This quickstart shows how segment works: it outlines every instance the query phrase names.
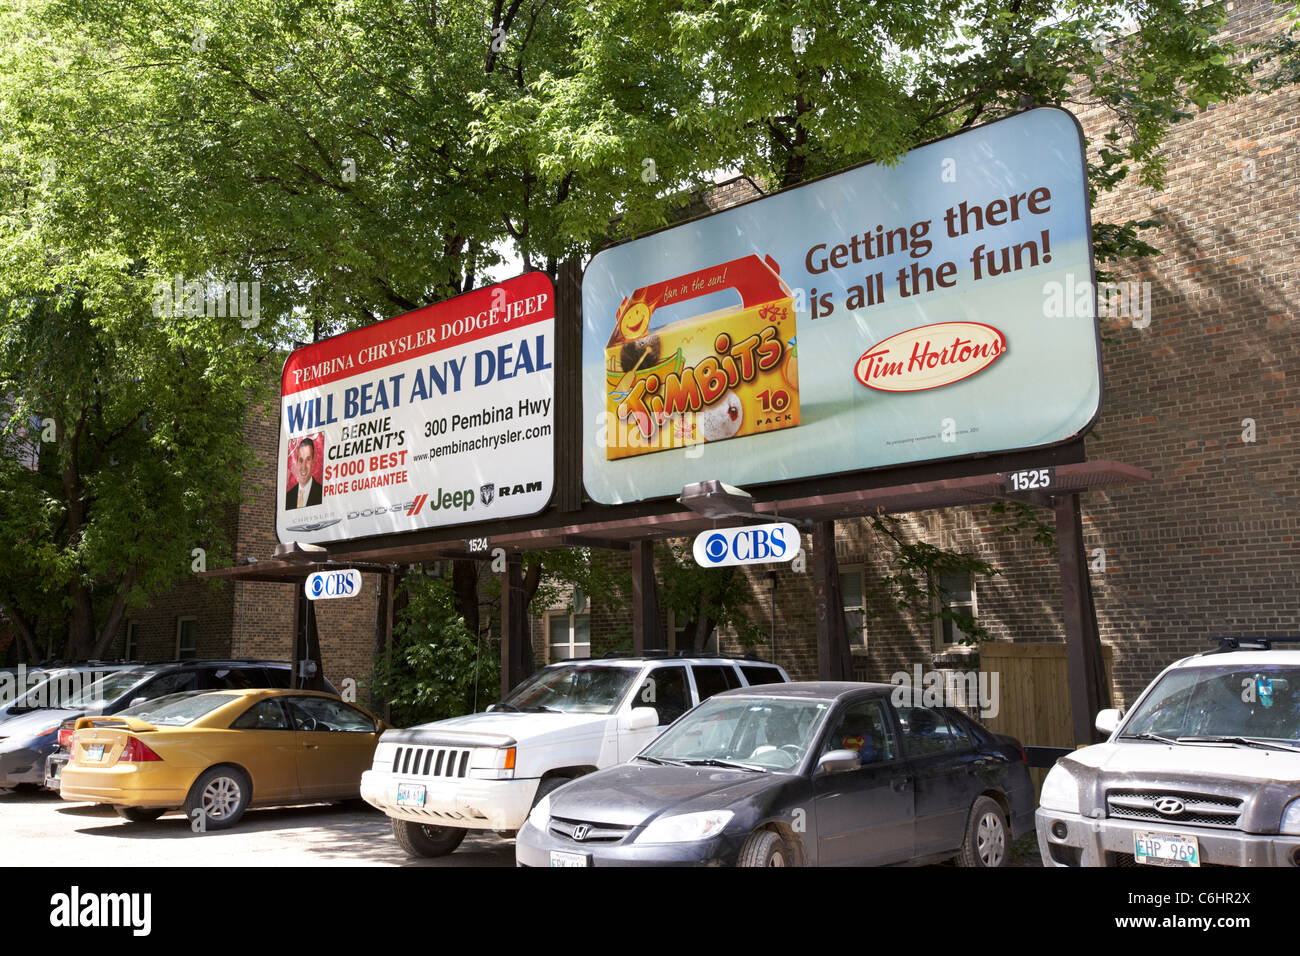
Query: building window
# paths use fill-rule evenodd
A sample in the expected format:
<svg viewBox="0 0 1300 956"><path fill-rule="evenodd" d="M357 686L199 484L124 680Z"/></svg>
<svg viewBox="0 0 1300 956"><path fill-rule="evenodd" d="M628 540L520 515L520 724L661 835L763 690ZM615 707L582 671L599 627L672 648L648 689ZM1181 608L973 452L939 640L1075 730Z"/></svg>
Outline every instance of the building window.
<svg viewBox="0 0 1300 956"><path fill-rule="evenodd" d="M941 575L939 581L941 593L935 597L935 613L944 608L966 613L975 618L977 614L976 587L973 572L961 571ZM934 621L935 651L958 649L968 637L953 620L938 618Z"/></svg>
<svg viewBox="0 0 1300 956"><path fill-rule="evenodd" d="M587 658L591 657L590 636L590 613L572 613L565 610L556 610L547 613L548 661L554 662L577 658Z"/></svg>
<svg viewBox="0 0 1300 956"><path fill-rule="evenodd" d="M128 621L125 630L123 650L123 659L127 661L133 661L137 659L139 652L139 644L138 623L134 621Z"/></svg>
<svg viewBox="0 0 1300 956"><path fill-rule="evenodd" d="M177 627L176 652L176 659L185 659L197 657L197 647L198 627L197 618L193 617L178 618Z"/></svg>
<svg viewBox="0 0 1300 956"><path fill-rule="evenodd" d="M858 566L840 569L839 584L847 637L851 649L865 651L867 647L867 638L864 593L864 567Z"/></svg>

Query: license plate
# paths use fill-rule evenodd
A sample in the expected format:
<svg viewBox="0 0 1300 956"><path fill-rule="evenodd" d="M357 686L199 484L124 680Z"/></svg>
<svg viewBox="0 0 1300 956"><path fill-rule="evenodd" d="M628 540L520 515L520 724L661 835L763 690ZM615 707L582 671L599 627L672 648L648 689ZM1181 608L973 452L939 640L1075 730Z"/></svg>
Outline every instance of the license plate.
<svg viewBox="0 0 1300 956"><path fill-rule="evenodd" d="M590 857L586 854L565 852L552 850L550 854L550 867L585 867L590 866Z"/></svg>
<svg viewBox="0 0 1300 956"><path fill-rule="evenodd" d="M104 752L104 744L87 745L86 751L87 759L97 761L102 760Z"/></svg>
<svg viewBox="0 0 1300 956"><path fill-rule="evenodd" d="M1134 858L1137 863L1164 866L1184 866L1199 867L1201 863L1198 841L1195 837L1156 832L1136 832L1134 836Z"/></svg>
<svg viewBox="0 0 1300 956"><path fill-rule="evenodd" d="M411 806L424 807L426 800L426 789L425 785L399 784L397 794L397 806Z"/></svg>

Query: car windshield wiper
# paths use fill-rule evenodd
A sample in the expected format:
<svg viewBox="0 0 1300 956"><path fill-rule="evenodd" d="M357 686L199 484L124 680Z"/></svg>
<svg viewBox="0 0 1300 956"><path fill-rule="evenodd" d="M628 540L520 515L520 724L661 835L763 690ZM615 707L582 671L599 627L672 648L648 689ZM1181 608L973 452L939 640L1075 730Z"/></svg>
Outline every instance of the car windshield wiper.
<svg viewBox="0 0 1300 956"><path fill-rule="evenodd" d="M1280 743L1242 736L1222 735L1196 736L1178 738L1179 742L1210 742L1235 743L1243 745L1300 753L1300 748Z"/></svg>
<svg viewBox="0 0 1300 956"><path fill-rule="evenodd" d="M680 763L693 766L697 765L712 766L743 770L751 772L758 772L765 773L769 771L764 768L712 758L700 758L698 759L682 759Z"/></svg>
<svg viewBox="0 0 1300 956"><path fill-rule="evenodd" d="M684 766L681 761L651 756L642 754L638 754L634 759L643 760L658 765Z"/></svg>
<svg viewBox="0 0 1300 956"><path fill-rule="evenodd" d="M1187 738L1172 739L1161 735L1148 732L1141 732L1143 733L1121 735L1121 739L1132 739L1153 740L1164 743L1175 745L1186 740Z"/></svg>
<svg viewBox="0 0 1300 956"><path fill-rule="evenodd" d="M502 710L512 712L521 712L519 707L513 704L501 701L492 706L494 711Z"/></svg>
<svg viewBox="0 0 1300 956"><path fill-rule="evenodd" d="M539 704L531 706L517 709L526 712L564 713L563 711L543 705Z"/></svg>

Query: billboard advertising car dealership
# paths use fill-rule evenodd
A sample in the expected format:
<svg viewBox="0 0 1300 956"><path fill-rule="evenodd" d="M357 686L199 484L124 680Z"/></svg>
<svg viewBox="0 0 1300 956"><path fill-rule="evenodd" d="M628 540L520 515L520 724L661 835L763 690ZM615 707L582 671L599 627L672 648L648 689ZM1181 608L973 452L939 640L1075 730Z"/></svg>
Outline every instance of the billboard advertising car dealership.
<svg viewBox="0 0 1300 956"><path fill-rule="evenodd" d="M1072 115L1043 107L917 148L895 166L866 165L601 251L590 261L583 278L584 484L593 500L611 504L677 494L688 483L718 478L739 486L1057 444L1089 428L1099 409L1101 384L1082 132Z"/></svg>
<svg viewBox="0 0 1300 956"><path fill-rule="evenodd" d="M276 531L281 541L324 542L538 513L550 502L553 484L554 348L554 289L546 274L535 272L293 351L285 365L282 380Z"/></svg>

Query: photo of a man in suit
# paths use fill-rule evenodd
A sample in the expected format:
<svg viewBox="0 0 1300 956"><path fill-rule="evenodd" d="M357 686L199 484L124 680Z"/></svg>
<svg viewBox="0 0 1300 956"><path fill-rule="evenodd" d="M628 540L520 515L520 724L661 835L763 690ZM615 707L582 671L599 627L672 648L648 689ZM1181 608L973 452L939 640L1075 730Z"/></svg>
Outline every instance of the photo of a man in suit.
<svg viewBox="0 0 1300 956"><path fill-rule="evenodd" d="M316 444L312 438L304 438L297 447L295 455L295 468L298 481L297 485L287 489L284 509L288 510L322 504L322 490L320 484L315 482L312 477L316 458Z"/></svg>

